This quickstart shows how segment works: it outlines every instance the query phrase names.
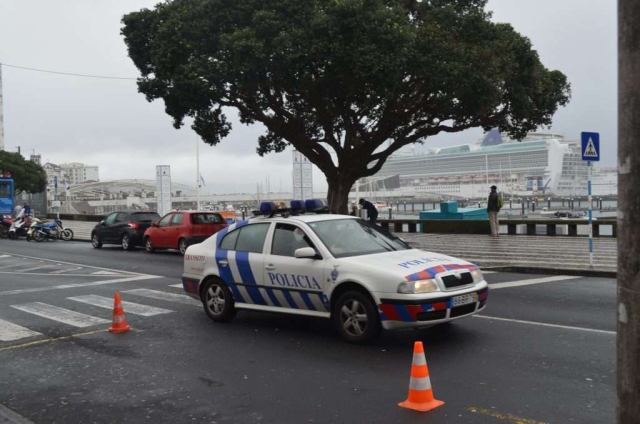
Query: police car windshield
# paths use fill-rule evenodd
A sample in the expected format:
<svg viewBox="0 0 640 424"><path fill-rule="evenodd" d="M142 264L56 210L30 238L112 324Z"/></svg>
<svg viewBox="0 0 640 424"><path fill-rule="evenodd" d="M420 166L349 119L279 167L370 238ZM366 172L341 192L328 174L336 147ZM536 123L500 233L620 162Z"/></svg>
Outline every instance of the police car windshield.
<svg viewBox="0 0 640 424"><path fill-rule="evenodd" d="M352 256L365 255L390 251L403 250L411 249L407 244L384 229L363 220L347 219L342 220L332 220L308 223L309 225L331 252L334 257L339 258Z"/></svg>

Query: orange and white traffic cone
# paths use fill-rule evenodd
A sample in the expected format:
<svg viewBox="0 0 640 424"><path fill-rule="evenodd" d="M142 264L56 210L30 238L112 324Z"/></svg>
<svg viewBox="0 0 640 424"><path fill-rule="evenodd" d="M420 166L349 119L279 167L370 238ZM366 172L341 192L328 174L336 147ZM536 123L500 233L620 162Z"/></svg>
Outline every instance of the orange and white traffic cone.
<svg viewBox="0 0 640 424"><path fill-rule="evenodd" d="M124 312L119 293L116 291L114 299L113 319L112 326L108 330L109 332L114 333L119 333L126 332L132 329L127 325Z"/></svg>
<svg viewBox="0 0 640 424"><path fill-rule="evenodd" d="M399 403L398 406L405 408L423 412L431 410L444 404L444 402L434 399L433 392L430 379L422 342L415 342L411 374L408 397L406 401Z"/></svg>

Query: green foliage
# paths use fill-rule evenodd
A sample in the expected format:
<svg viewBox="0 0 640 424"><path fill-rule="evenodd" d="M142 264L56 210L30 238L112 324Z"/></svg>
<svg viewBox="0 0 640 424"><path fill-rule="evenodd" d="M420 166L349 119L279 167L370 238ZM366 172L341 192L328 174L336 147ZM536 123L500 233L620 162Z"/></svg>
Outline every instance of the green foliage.
<svg viewBox="0 0 640 424"><path fill-rule="evenodd" d="M31 193L41 193L46 187L47 181L47 177L43 168L39 165L23 158L21 154L4 151L0 151L0 171L6 172L10 172L14 181L14 189L16 196L22 192Z"/></svg>
<svg viewBox="0 0 640 424"><path fill-rule="evenodd" d="M394 151L442 132L457 132L473 127L496 128L518 139L540 126L550 125L554 112L569 101L570 87L563 73L544 68L529 39L517 33L510 25L490 22L485 0L175 0L123 16L123 33L131 58L142 74L137 86L149 101L162 98L177 129L186 117L194 118L193 128L208 143L215 146L232 130L225 114L230 107L237 110L243 123L262 122L268 131L258 139L258 153L279 152L291 144L326 174L331 192L337 183L350 186L358 178L375 174Z"/></svg>

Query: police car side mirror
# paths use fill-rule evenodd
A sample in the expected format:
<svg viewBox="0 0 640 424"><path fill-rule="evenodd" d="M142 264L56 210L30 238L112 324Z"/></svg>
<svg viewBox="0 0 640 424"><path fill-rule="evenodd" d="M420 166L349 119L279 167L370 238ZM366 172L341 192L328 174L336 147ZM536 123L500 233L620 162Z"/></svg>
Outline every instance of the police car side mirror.
<svg viewBox="0 0 640 424"><path fill-rule="evenodd" d="M305 248L300 248L295 250L294 254L295 258L304 258L313 259L317 258L317 254L314 248L310 247L303 247Z"/></svg>

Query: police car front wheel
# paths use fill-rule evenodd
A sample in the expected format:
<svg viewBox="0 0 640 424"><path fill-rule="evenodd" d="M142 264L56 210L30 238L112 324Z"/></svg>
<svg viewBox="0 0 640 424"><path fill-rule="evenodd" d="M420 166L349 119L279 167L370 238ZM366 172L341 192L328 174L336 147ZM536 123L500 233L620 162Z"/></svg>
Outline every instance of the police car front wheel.
<svg viewBox="0 0 640 424"><path fill-rule="evenodd" d="M350 291L341 295L337 302L334 314L335 323L342 338L349 342L356 343L365 343L371 340L377 336L380 330L380 324L379 317L373 304L369 297L358 291Z"/></svg>
<svg viewBox="0 0 640 424"><path fill-rule="evenodd" d="M227 286L222 282L215 279L211 279L204 284L202 295L202 301L206 313L212 320L224 322L230 320L235 316L236 310L231 293Z"/></svg>

